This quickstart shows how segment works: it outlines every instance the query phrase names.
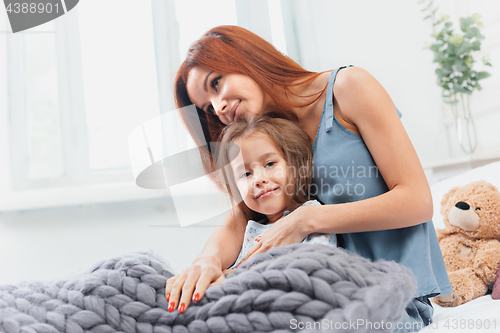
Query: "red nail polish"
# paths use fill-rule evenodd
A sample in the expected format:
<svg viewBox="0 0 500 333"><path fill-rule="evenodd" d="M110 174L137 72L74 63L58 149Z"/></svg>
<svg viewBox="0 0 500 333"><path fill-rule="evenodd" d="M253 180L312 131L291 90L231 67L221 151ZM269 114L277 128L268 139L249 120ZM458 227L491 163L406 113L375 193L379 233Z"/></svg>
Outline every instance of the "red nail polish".
<svg viewBox="0 0 500 333"><path fill-rule="evenodd" d="M179 307L178 312L181 313L183 312L185 308L185 304L183 303L181 303Z"/></svg>
<svg viewBox="0 0 500 333"><path fill-rule="evenodd" d="M169 302L170 294L167 294L166 300L168 301L166 302Z"/></svg>
<svg viewBox="0 0 500 333"><path fill-rule="evenodd" d="M261 236L260 236L256 238L255 241L259 242L261 238Z"/></svg>
<svg viewBox="0 0 500 333"><path fill-rule="evenodd" d="M174 310L175 304L173 301L172 303L170 303L168 310L170 312L172 312Z"/></svg>
<svg viewBox="0 0 500 333"><path fill-rule="evenodd" d="M193 299L194 302L198 302L200 298L200 297L199 293L195 293Z"/></svg>

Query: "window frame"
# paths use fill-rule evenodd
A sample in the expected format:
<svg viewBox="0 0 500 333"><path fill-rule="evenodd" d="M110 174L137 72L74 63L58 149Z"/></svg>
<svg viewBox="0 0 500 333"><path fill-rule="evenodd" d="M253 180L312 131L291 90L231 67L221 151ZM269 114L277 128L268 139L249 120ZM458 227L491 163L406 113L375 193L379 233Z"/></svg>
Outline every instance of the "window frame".
<svg viewBox="0 0 500 333"><path fill-rule="evenodd" d="M55 207L171 197L169 190L148 190L137 186L131 169L98 171L90 171L88 153L83 81L79 34L78 6L55 21L56 68L57 72L61 143L65 171L63 176L38 179L27 179L27 157L26 98L24 87L23 68L25 61L24 44L11 34L7 34L7 78L6 83L7 111L0 116L0 129L5 129L4 135L8 135L8 144L0 144L0 152L4 156L0 161L3 172L0 188L0 212ZM173 79L180 64L179 53L179 27L176 17L175 0L151 0L156 64L160 114L174 110L175 106L172 91ZM254 31L253 26L264 36L272 36L271 31L263 32L259 12L255 7L251 16L240 25ZM250 4L236 4L238 18L242 18L242 13L249 5L258 6L269 20L269 8L265 0ZM173 127L165 136L164 147L168 149L168 142L180 139L181 131ZM266 29L271 29L270 24L266 24ZM8 59L21 59L22 60L12 61ZM19 34L31 33L27 31Z"/></svg>
<svg viewBox="0 0 500 333"><path fill-rule="evenodd" d="M148 190L139 188L130 169L91 170L89 164L88 141L85 112L84 93L79 34L78 7L54 21L55 27L54 32L42 32L55 34L55 47L60 128L64 172L61 176L32 179L27 178L27 145L25 71L25 40L18 35L35 33L28 31L15 34L6 33L6 61L7 73L5 94L7 110L0 119L0 126L8 138L5 145L0 146L3 156L2 160L3 180L0 189L0 212L6 211L36 209L52 207L151 199L168 196L168 191ZM155 32L155 54L158 61L156 30ZM168 100L163 104L169 104L167 93L161 95ZM158 21L158 15L153 8L153 15ZM167 70L172 74L173 62ZM153 5L161 3L152 1ZM63 110L73 110L68 113Z"/></svg>

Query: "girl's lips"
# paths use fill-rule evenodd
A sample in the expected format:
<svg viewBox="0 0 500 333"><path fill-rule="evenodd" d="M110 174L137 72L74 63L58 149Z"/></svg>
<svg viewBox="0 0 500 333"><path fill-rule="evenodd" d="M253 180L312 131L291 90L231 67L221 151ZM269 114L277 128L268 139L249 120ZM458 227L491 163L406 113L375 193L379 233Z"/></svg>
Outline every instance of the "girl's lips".
<svg viewBox="0 0 500 333"><path fill-rule="evenodd" d="M261 195L257 196L256 199L259 199L269 197L271 195L273 195L271 194L279 188L275 188L275 189L270 190Z"/></svg>

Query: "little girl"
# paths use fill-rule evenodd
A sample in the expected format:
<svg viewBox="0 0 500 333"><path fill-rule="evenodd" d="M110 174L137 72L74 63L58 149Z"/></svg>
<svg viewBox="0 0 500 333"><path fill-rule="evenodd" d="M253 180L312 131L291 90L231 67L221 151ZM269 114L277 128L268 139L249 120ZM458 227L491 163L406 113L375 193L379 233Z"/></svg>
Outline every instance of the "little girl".
<svg viewBox="0 0 500 333"><path fill-rule="evenodd" d="M248 120L242 119L224 128L217 160L218 167L222 172L224 184L232 200L240 205L248 220L241 250L236 260L230 269L237 267L253 246L258 243L262 234L278 220L300 206L313 205L321 205L317 200L310 200L309 189L311 182L312 158L310 138L297 124L285 119L262 116ZM329 234L312 233L302 241L304 242L322 244L337 247L337 235Z"/></svg>

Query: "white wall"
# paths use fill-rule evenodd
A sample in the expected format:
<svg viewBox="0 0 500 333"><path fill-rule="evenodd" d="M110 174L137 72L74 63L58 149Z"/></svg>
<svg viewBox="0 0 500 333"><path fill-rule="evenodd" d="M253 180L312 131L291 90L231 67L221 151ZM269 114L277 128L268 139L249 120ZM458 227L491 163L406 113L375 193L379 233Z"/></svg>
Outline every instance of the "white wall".
<svg viewBox="0 0 500 333"><path fill-rule="evenodd" d="M170 264L173 271L177 273L199 255L208 237L222 217L216 218L201 224L181 228L175 215L172 200L166 198L143 201L83 206L77 207L57 208L0 214L0 284L15 283L25 280L54 280L66 278L90 269L93 264L111 257L131 252L152 250Z"/></svg>
<svg viewBox="0 0 500 333"><path fill-rule="evenodd" d="M462 154L457 150L448 148L446 128L442 120L444 107L441 98L441 90L436 84L432 52L422 47L431 41L432 30L430 21L422 21L426 14L422 13L423 6L417 4L417 0L353 0L347 1L333 0L301 1L297 0L281 4L295 15L296 35L291 39L289 34L287 42L291 46L290 55L298 60L305 68L316 71L326 70L349 64L365 68L381 82L403 115L402 120L424 166L447 160ZM495 0L468 1L464 0L435 0L440 7L438 12L449 15L453 18L467 16L477 12L482 14L484 25L482 32L487 38L483 43L483 53L490 52L491 62L495 67L487 69L494 76L481 82L484 88L482 93L476 93L472 101L472 107L475 113L480 143L476 155L489 154L492 150L500 152L500 138L496 133L500 118L500 101L492 96L500 87L500 21L497 16L500 11L500 2Z"/></svg>

